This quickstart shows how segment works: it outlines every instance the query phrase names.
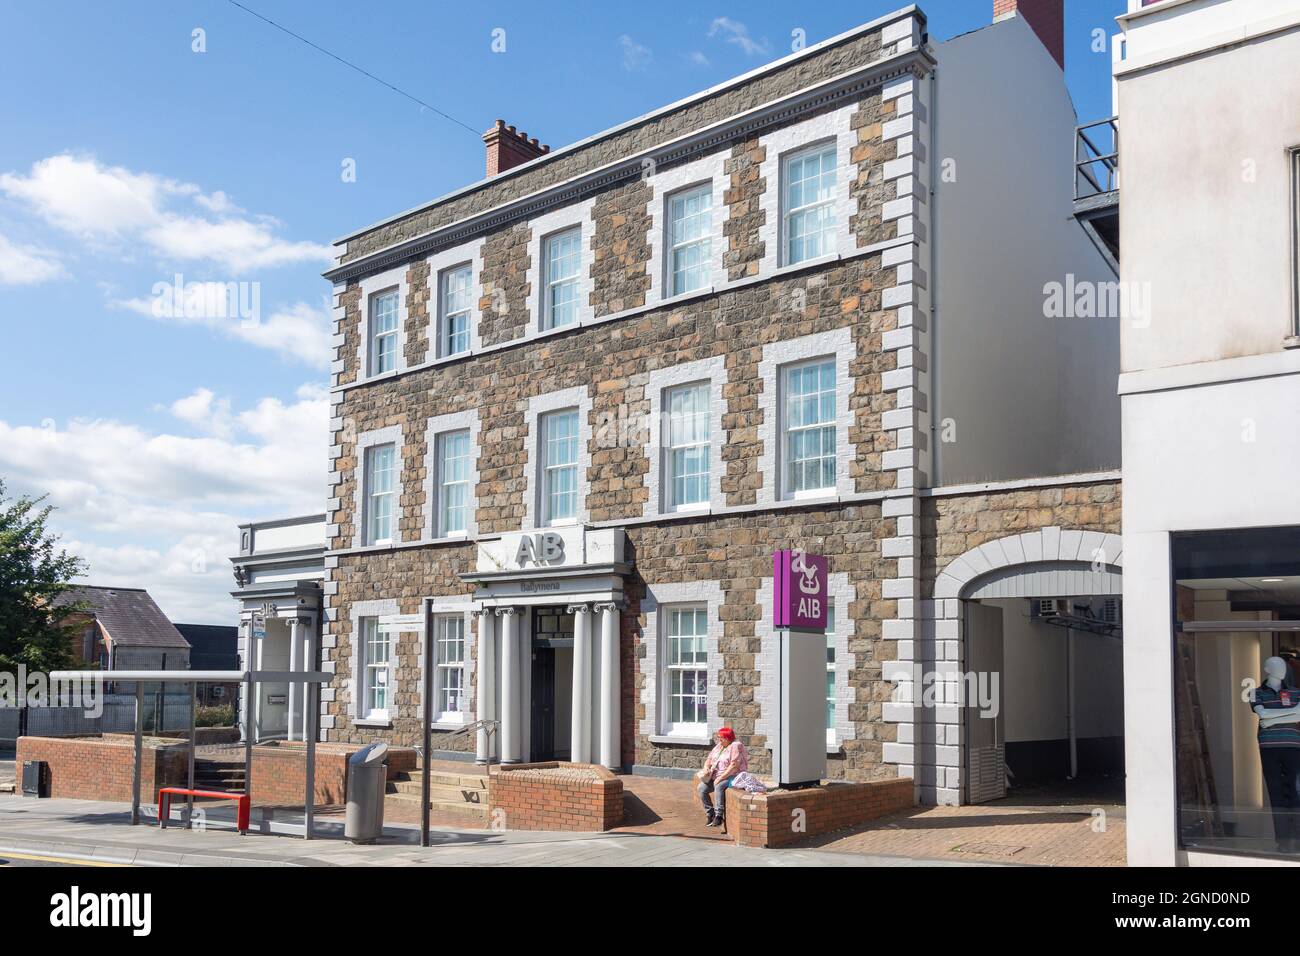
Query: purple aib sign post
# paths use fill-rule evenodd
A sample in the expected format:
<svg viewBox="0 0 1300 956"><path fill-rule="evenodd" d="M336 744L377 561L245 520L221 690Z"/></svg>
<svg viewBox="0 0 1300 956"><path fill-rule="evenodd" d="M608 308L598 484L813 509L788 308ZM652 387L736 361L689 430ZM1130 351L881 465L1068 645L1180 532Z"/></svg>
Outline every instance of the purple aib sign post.
<svg viewBox="0 0 1300 956"><path fill-rule="evenodd" d="M779 785L787 787L816 785L826 774L825 682L826 678L826 630L828 609L828 559L795 549L776 551L773 558L774 584L773 620L777 635L779 668L777 724L773 752L773 771Z"/></svg>
<svg viewBox="0 0 1300 956"><path fill-rule="evenodd" d="M824 632L827 624L828 562L824 556L809 554L799 549L776 551L773 556L774 574L774 627Z"/></svg>

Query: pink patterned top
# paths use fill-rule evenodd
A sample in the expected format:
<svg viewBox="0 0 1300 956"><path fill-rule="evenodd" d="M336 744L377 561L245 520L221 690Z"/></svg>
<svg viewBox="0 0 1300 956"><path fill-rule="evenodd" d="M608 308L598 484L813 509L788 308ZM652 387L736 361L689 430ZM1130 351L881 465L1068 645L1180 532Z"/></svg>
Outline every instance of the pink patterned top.
<svg viewBox="0 0 1300 956"><path fill-rule="evenodd" d="M748 760L747 751L741 741L737 740L728 745L720 743L716 744L706 760L704 771L707 777L712 770L715 783L724 780L748 769Z"/></svg>

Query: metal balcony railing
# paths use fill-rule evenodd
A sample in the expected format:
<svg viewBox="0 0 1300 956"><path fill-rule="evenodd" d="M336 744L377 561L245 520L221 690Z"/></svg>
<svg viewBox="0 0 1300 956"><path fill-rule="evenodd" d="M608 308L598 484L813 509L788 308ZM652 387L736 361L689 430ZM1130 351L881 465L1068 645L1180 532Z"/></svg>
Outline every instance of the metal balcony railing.
<svg viewBox="0 0 1300 956"><path fill-rule="evenodd" d="M1118 188L1118 117L1112 117L1076 127L1076 158L1075 201L1115 192Z"/></svg>

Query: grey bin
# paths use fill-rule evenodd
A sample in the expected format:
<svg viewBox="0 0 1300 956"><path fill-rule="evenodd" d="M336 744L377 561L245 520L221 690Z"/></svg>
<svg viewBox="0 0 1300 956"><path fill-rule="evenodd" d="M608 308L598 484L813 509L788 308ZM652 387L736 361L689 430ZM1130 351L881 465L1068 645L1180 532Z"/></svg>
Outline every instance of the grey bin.
<svg viewBox="0 0 1300 956"><path fill-rule="evenodd" d="M386 784L386 755L389 746L385 743L374 743L362 748L350 757L348 763L346 812L344 836L356 843L372 843L382 835Z"/></svg>

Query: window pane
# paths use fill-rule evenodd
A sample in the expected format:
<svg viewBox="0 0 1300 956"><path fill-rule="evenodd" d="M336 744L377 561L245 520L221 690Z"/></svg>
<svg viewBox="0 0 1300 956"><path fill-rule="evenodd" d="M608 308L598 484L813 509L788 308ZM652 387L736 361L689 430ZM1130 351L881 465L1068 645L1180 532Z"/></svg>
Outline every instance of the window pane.
<svg viewBox="0 0 1300 956"><path fill-rule="evenodd" d="M544 254L546 277L546 327L558 327L573 323L578 318L581 233L580 227L548 237Z"/></svg>
<svg viewBox="0 0 1300 956"><path fill-rule="evenodd" d="M438 468L439 524L438 533L443 536L467 531L470 487L470 442L468 429L438 436Z"/></svg>
<svg viewBox="0 0 1300 956"><path fill-rule="evenodd" d="M785 167L784 212L784 225L786 240L786 263L791 264L833 253L835 249L835 227L834 196L836 181L835 145L831 144L816 152L798 155L788 160Z"/></svg>
<svg viewBox="0 0 1300 956"><path fill-rule="evenodd" d="M394 369L396 364L398 313L398 292L392 291L371 297L370 339L370 354L371 374L379 374Z"/></svg>
<svg viewBox="0 0 1300 956"><path fill-rule="evenodd" d="M472 303L472 270L470 266L462 266L444 273L442 286L443 290L442 307L442 355L453 355L468 351L470 314Z"/></svg>
<svg viewBox="0 0 1300 956"><path fill-rule="evenodd" d="M684 294L708 286L712 217L712 186L707 185L689 190L671 197L669 203L669 233L671 288L673 295Z"/></svg>
<svg viewBox="0 0 1300 956"><path fill-rule="evenodd" d="M367 496L366 507L368 523L367 536L368 544L391 540L395 474L395 449L393 445L373 446L366 451L363 480Z"/></svg>
<svg viewBox="0 0 1300 956"><path fill-rule="evenodd" d="M667 420L667 459L669 471L669 507L675 507L704 503L709 500L710 440L710 386L707 382L670 389L666 392Z"/></svg>
<svg viewBox="0 0 1300 956"><path fill-rule="evenodd" d="M436 618L438 676L437 680L438 698L437 706L440 714L460 713L465 710L463 695L465 642L464 637L464 618L457 615Z"/></svg>
<svg viewBox="0 0 1300 956"><path fill-rule="evenodd" d="M579 429L577 410L547 414L542 419L543 502L545 519L550 522L572 519L577 516Z"/></svg>
<svg viewBox="0 0 1300 956"><path fill-rule="evenodd" d="M787 368L784 377L784 407L786 491L793 493L831 489L835 487L836 402L834 360Z"/></svg>

